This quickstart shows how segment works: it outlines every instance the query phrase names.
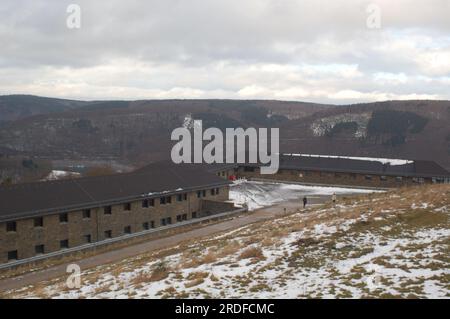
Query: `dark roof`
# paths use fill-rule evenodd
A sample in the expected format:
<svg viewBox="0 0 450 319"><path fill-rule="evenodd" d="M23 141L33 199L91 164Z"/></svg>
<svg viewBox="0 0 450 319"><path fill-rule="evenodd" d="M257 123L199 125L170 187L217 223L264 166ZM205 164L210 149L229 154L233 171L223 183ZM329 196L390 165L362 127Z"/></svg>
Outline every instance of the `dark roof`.
<svg viewBox="0 0 450 319"><path fill-rule="evenodd" d="M44 214L92 207L96 207L119 202L141 198L145 196L150 197L156 197L162 194L171 194L186 191L229 184L229 182L217 176L194 167L182 167L168 163L159 163L147 166L146 170L129 173L94 177L20 184L0 187L0 221L34 216Z"/></svg>
<svg viewBox="0 0 450 319"><path fill-rule="evenodd" d="M449 177L450 173L433 161L426 161L418 160L403 164L397 165L383 164L381 161L330 157L306 156L300 156L282 155L280 158L280 169L292 169L315 170L335 172L342 172L368 174L385 175L393 175L417 177Z"/></svg>
<svg viewBox="0 0 450 319"><path fill-rule="evenodd" d="M138 169L134 172L144 172L148 169L152 169L152 166L157 165L163 163L166 165L171 165L179 168L186 169L196 169L201 170L212 173L217 173L217 172L229 169L237 168L239 164L231 163L209 163L211 164L203 163L185 163L175 164L171 162L159 162L157 163L148 165Z"/></svg>

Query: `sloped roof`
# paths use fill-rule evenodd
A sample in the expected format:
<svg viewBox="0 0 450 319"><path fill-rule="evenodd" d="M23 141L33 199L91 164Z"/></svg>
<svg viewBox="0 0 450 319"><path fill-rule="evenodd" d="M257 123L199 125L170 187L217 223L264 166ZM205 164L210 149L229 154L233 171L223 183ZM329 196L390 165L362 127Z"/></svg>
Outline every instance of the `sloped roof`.
<svg viewBox="0 0 450 319"><path fill-rule="evenodd" d="M0 221L16 218L22 218L49 213L101 206L145 197L155 197L165 194L180 193L185 191L229 184L229 182L215 175L194 167L180 167L167 163L160 163L147 166L145 170L130 173L73 179L20 184L0 187Z"/></svg>
<svg viewBox="0 0 450 319"><path fill-rule="evenodd" d="M418 160L403 164L396 165L392 165L373 160L363 160L346 158L311 156L300 156L282 155L280 158L280 169L294 169L315 170L335 172L342 172L366 174L389 175L395 175L417 177L433 177L450 176L449 172L435 162Z"/></svg>

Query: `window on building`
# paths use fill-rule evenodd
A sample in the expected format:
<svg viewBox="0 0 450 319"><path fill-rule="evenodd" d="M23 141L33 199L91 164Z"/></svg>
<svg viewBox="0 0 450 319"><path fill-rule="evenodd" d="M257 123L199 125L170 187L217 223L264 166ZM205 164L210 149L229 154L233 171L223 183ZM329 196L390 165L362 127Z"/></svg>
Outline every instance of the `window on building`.
<svg viewBox="0 0 450 319"><path fill-rule="evenodd" d="M172 197L171 196L167 196L166 201L167 204L170 204L172 201Z"/></svg>
<svg viewBox="0 0 450 319"><path fill-rule="evenodd" d="M439 183L437 184L445 183L445 179L441 177L433 177L432 179L432 183Z"/></svg>
<svg viewBox="0 0 450 319"><path fill-rule="evenodd" d="M171 217L167 217L167 224L172 224L172 218Z"/></svg>
<svg viewBox="0 0 450 319"><path fill-rule="evenodd" d="M125 203L123 206L124 211L131 211L131 203Z"/></svg>
<svg viewBox="0 0 450 319"><path fill-rule="evenodd" d="M14 251L8 251L7 255L8 257L8 261L13 261L18 259L18 251L16 250L12 250Z"/></svg>
<svg viewBox="0 0 450 319"><path fill-rule="evenodd" d="M143 229L145 230L149 230L149 223L148 222L144 222L142 225Z"/></svg>
<svg viewBox="0 0 450 319"><path fill-rule="evenodd" d="M156 222L152 221L150 223L151 228L155 228L155 223Z"/></svg>
<svg viewBox="0 0 450 319"><path fill-rule="evenodd" d="M68 221L68 214L66 213L63 213L59 214L59 219L60 223L67 223Z"/></svg>
<svg viewBox="0 0 450 319"><path fill-rule="evenodd" d="M44 254L45 252L45 250L44 245L36 245L35 248L35 254L37 255Z"/></svg>
<svg viewBox="0 0 450 319"><path fill-rule="evenodd" d="M92 239L91 235L89 234L85 235L83 237L85 243L91 243Z"/></svg>
<svg viewBox="0 0 450 319"><path fill-rule="evenodd" d="M166 223L166 220L167 219L163 218L160 220L160 224L163 226L164 226L168 223Z"/></svg>
<svg viewBox="0 0 450 319"><path fill-rule="evenodd" d="M201 191L197 191L197 198L201 198L201 196L202 192Z"/></svg>
<svg viewBox="0 0 450 319"><path fill-rule="evenodd" d="M197 212L192 212L192 218L197 218Z"/></svg>
<svg viewBox="0 0 450 319"><path fill-rule="evenodd" d="M182 220L182 215L177 215L176 218L177 222L181 222Z"/></svg>
<svg viewBox="0 0 450 319"><path fill-rule="evenodd" d="M104 237L107 238L105 239L112 238L112 232L111 230L107 230L104 232Z"/></svg>
<svg viewBox="0 0 450 319"><path fill-rule="evenodd" d="M380 176L380 181L387 181L387 176Z"/></svg>
<svg viewBox="0 0 450 319"><path fill-rule="evenodd" d="M91 217L91 210L89 209L84 209L82 215L83 213L83 219L90 219Z"/></svg>
<svg viewBox="0 0 450 319"><path fill-rule="evenodd" d="M213 197L215 194L215 189L211 189L210 192Z"/></svg>
<svg viewBox="0 0 450 319"><path fill-rule="evenodd" d="M177 200L178 202L183 201L183 194L178 194L177 196Z"/></svg>
<svg viewBox="0 0 450 319"><path fill-rule="evenodd" d="M16 232L17 227L17 223L14 221L10 221L12 222L7 222L6 225L6 231L9 232Z"/></svg>
<svg viewBox="0 0 450 319"><path fill-rule="evenodd" d="M112 213L112 207L110 206L105 206L104 209L104 214L107 215L111 215Z"/></svg>
<svg viewBox="0 0 450 319"><path fill-rule="evenodd" d="M127 234L131 234L131 226L128 226L124 227L124 233Z"/></svg>
<svg viewBox="0 0 450 319"><path fill-rule="evenodd" d="M202 193L202 197L206 197L206 190L203 190Z"/></svg>
<svg viewBox="0 0 450 319"><path fill-rule="evenodd" d="M184 221L187 220L187 214L183 214L182 217L183 222Z"/></svg>
<svg viewBox="0 0 450 319"><path fill-rule="evenodd" d="M365 180L372 180L372 176L370 175L365 175Z"/></svg>
<svg viewBox="0 0 450 319"><path fill-rule="evenodd" d="M187 194L185 194L187 193L183 194L183 199L186 200L187 200Z"/></svg>
<svg viewBox="0 0 450 319"><path fill-rule="evenodd" d="M34 227L43 227L44 221L43 222L43 217L36 217L38 218L34 218Z"/></svg>
<svg viewBox="0 0 450 319"><path fill-rule="evenodd" d="M216 188L216 192L215 190L216 195L219 195L219 188Z"/></svg>
<svg viewBox="0 0 450 319"><path fill-rule="evenodd" d="M65 249L69 248L69 240L67 239L63 239L65 240L60 240L60 249Z"/></svg>
<svg viewBox="0 0 450 319"><path fill-rule="evenodd" d="M146 199L142 201L142 206L143 208L154 207L155 203L155 200L153 199Z"/></svg>
<svg viewBox="0 0 450 319"><path fill-rule="evenodd" d="M161 197L160 199L160 203L161 205L165 205L166 203L166 197Z"/></svg>
<svg viewBox="0 0 450 319"><path fill-rule="evenodd" d="M396 179L397 182L402 182L403 181L403 177L399 176L397 176Z"/></svg>

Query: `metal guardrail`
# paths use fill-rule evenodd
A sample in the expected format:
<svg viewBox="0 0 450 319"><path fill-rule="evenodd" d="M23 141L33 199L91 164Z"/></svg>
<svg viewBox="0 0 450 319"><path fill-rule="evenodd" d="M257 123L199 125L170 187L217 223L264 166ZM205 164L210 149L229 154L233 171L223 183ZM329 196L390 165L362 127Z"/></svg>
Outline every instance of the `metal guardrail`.
<svg viewBox="0 0 450 319"><path fill-rule="evenodd" d="M231 216L248 211L248 208L240 208L235 210L222 213L214 214L209 216L197 218L186 221L178 222L174 224L168 225L131 234L128 234L117 237L83 245L45 254L1 264L0 265L0 270L17 267L22 265L39 261L54 257L69 255L72 253L95 248L119 242L164 231L172 229L176 229L185 226L199 224L205 221L209 221Z"/></svg>

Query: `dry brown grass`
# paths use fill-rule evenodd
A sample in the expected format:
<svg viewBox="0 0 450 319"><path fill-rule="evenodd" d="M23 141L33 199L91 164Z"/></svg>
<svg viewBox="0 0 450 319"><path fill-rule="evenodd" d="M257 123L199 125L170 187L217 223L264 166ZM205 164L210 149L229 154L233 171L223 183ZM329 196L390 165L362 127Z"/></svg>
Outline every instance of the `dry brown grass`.
<svg viewBox="0 0 450 319"><path fill-rule="evenodd" d="M109 292L110 290L110 286L109 284L105 284L103 285L102 285L98 287L94 290L94 294L97 295L102 293Z"/></svg>
<svg viewBox="0 0 450 319"><path fill-rule="evenodd" d="M145 283L159 281L166 279L170 274L171 272L171 268L167 266L165 262L161 262L154 266L152 271L150 272L143 271L138 274L132 281L132 284L136 286L137 285L141 285Z"/></svg>
<svg viewBox="0 0 450 319"><path fill-rule="evenodd" d="M210 275L210 280L213 282L218 282L220 280L219 277L218 277L213 274Z"/></svg>
<svg viewBox="0 0 450 319"><path fill-rule="evenodd" d="M188 280L204 279L208 277L209 275L209 273L205 272L192 272L185 278Z"/></svg>
<svg viewBox="0 0 450 319"><path fill-rule="evenodd" d="M240 254L239 258L242 259L247 259L254 258L260 260L265 259L262 249L259 247L251 247L246 249Z"/></svg>
<svg viewBox="0 0 450 319"><path fill-rule="evenodd" d="M133 278L131 282L135 287L144 283L150 282L151 280L151 274L146 272L140 272L137 276Z"/></svg>
<svg viewBox="0 0 450 319"><path fill-rule="evenodd" d="M204 280L203 278L199 278L195 279L186 283L185 282L185 287L188 288L189 288L200 285L201 284L205 281Z"/></svg>
<svg viewBox="0 0 450 319"><path fill-rule="evenodd" d="M159 263L153 270L149 279L151 281L159 281L164 279L168 277L170 273L170 268L164 263Z"/></svg>

